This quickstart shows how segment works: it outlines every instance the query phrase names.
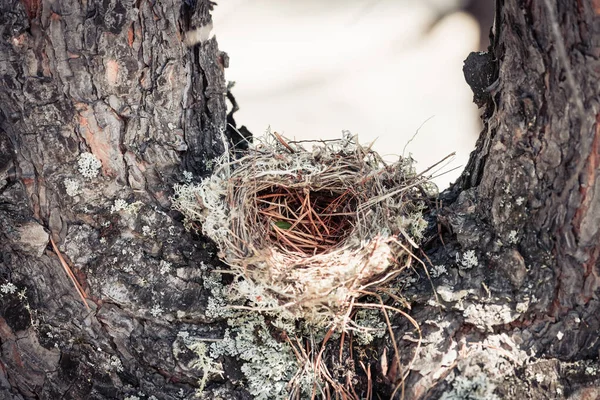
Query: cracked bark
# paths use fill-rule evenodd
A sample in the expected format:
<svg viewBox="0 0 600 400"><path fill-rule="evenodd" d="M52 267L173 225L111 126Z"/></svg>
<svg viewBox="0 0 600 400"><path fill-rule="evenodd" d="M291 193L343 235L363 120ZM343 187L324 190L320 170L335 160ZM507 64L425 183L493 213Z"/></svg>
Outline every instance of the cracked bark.
<svg viewBox="0 0 600 400"><path fill-rule="evenodd" d="M211 4L205 0L188 4L177 1L146 2L134 1L4 1L0 1L0 221L2 241L0 262L1 284L13 283L19 291L2 295L0 324L2 347L0 375L0 398L87 399L121 398L141 392L164 400L192 396L199 374L187 365L193 356L185 346L174 356L177 332L188 329L205 337L221 336L220 327L203 318L206 297L200 279L200 264L214 263L212 246L183 231L177 215L169 210L169 195L184 169L199 175L208 173L207 161L224 151L223 138L227 135L224 70L227 58L214 39L188 49L182 42L184 32L209 23ZM91 312L84 308L48 242L51 235L90 297ZM78 173L77 158L83 152L92 152L102 163L101 175L88 181ZM110 211L115 199L142 202L138 214L122 217ZM79 194L68 196L65 183L69 179L80 185ZM168 273L160 274L160 264L173 266Z"/></svg>
<svg viewBox="0 0 600 400"><path fill-rule="evenodd" d="M177 333L184 330L209 339L222 336L222 326L204 317L207 295L202 286L202 264L217 264L213 245L183 230L176 213L169 210L171 189L185 169L201 176L210 172L210 159L224 151L222 133L228 138L223 69L228 61L213 39L188 49L183 43L184 32L209 23L211 3L170 0L155 2L112 0L97 2L34 0L0 0L0 284L13 283L18 290L0 297L0 399L114 399L143 393L165 400L192 397L199 372L188 366L193 354L178 342ZM434 265L445 265L449 272L433 280L442 304L433 308L427 283L406 289L412 307L411 314L422 326L425 344L405 384L405 399L436 398L458 392L460 380L490 384L499 398L581 398L598 395L598 277L600 198L598 176L600 158L598 86L599 77L600 5L591 0L569 5L544 0L518 1L499 0L490 55L478 63L468 62L467 77L484 109L485 128L459 182L441 196L443 207L430 212L442 226L443 244L434 232L423 248ZM89 296L90 312L84 308L48 242L51 236ZM91 152L103 162L100 176L88 181L78 173L77 158L81 152ZM405 362L414 348L410 325L401 318L394 323ZM249 398L232 369L230 379L211 381L230 398ZM138 213L120 215L110 211L115 199L142 202ZM376 393L388 394L391 369L385 377L374 360ZM65 179L77 181L81 192L73 196L66 193ZM479 262L469 270L461 260L471 250ZM160 273L168 262L172 270Z"/></svg>

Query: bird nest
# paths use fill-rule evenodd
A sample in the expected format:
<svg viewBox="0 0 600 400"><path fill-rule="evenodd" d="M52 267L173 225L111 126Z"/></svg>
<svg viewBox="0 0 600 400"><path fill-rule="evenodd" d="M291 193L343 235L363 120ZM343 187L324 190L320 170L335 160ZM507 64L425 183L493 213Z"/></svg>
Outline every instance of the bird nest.
<svg viewBox="0 0 600 400"><path fill-rule="evenodd" d="M426 224L422 217L425 199L431 195L432 186L423 174L415 174L411 158L400 158L396 163L388 164L372 149L358 144L355 138L348 135L338 140L311 142L312 147L305 146L304 142L287 141L278 134L268 136L237 159L230 161L228 153L216 161L213 174L201 182L177 187L173 205L185 215L187 226L200 230L218 245L220 258L231 267L238 299L243 299L246 305L258 310L286 312L288 316L327 326L346 320L355 301L373 288L390 280L411 264L413 257L410 249L417 246Z"/></svg>

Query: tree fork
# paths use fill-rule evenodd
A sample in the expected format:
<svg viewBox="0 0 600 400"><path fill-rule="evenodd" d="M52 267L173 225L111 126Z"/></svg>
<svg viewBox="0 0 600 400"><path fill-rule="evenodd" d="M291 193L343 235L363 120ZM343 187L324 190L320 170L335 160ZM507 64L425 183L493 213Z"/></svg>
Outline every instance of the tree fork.
<svg viewBox="0 0 600 400"><path fill-rule="evenodd" d="M182 230L178 214L169 210L171 189L185 169L201 176L210 173L210 160L224 151L231 134L227 127L224 70L228 61L213 38L190 48L184 44L186 32L210 24L211 1L102 1L0 0L0 335L0 397L11 399L43 398L108 399L139 395L169 400L192 395L200 378L180 331L210 340L222 337L222 326L204 316L209 294L202 285L202 267L219 263L211 244ZM599 305L597 296L600 216L598 87L599 77L600 8L597 1L583 0L568 5L547 0L497 0L491 53L467 64L467 78L483 108L485 128L460 180L442 196L443 208L431 212L445 228L442 241L430 240L425 249L432 265L445 265L449 273L433 280L442 304L430 306L433 296L426 286L406 290L412 302L411 317L420 323L426 342L405 384L405 399L482 394L504 398L575 398L598 395ZM232 398L248 398L248 393L232 383L241 380L234 364L224 366L228 380L210 376ZM87 294L91 312L86 311L49 242L51 237ZM401 319L393 323L404 363L411 358L410 323ZM103 163L100 175L88 180L78 172L81 153L90 153ZM386 377L378 370L375 392L386 393L384 382L395 382L391 366Z"/></svg>

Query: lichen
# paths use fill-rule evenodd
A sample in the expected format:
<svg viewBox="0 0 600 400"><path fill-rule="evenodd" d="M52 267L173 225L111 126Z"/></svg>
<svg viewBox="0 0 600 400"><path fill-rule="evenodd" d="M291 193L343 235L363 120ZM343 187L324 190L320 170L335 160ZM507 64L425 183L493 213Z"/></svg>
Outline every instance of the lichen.
<svg viewBox="0 0 600 400"><path fill-rule="evenodd" d="M447 270L446 266L442 265L434 265L429 269L429 273L432 278L437 278L442 275L447 274Z"/></svg>
<svg viewBox="0 0 600 400"><path fill-rule="evenodd" d="M354 336L358 344L365 345L372 343L375 338L382 338L387 331L387 326L382 319L381 314L378 310L364 309L357 311L354 322L358 328L354 332Z"/></svg>
<svg viewBox="0 0 600 400"><path fill-rule="evenodd" d="M492 331L494 326L505 324L507 324L515 320L520 315L515 311L513 311L509 305L503 304L470 304L464 309L463 314L465 321L477 327L482 330L488 331Z"/></svg>
<svg viewBox="0 0 600 400"><path fill-rule="evenodd" d="M7 282L1 285L0 286L0 296L1 298L2 294L12 294L16 292L17 291L17 287L12 283L11 282Z"/></svg>
<svg viewBox="0 0 600 400"><path fill-rule="evenodd" d="M499 400L499 398L494 392L496 387L483 372L471 378L468 378L459 376L454 379L452 389L441 396L440 400Z"/></svg>
<svg viewBox="0 0 600 400"><path fill-rule="evenodd" d="M118 213L122 211L133 214L137 214L143 205L144 203L140 201L136 201L132 203L128 203L126 200L120 199L116 199L110 209L110 213Z"/></svg>
<svg viewBox="0 0 600 400"><path fill-rule="evenodd" d="M230 328L226 331L223 340L211 344L210 349L212 358L217 358L223 355L233 356L245 362L241 369L247 379L249 392L258 400L270 400L288 398L287 385L298 369L298 364L289 346L274 339L269 331L264 316L254 313L245 313L245 314L230 318L227 322Z"/></svg>
<svg viewBox="0 0 600 400"><path fill-rule="evenodd" d="M81 193L80 187L79 186L79 182L73 179L68 179L68 178L63 181L65 188L66 192L70 197L74 197Z"/></svg>
<svg viewBox="0 0 600 400"><path fill-rule="evenodd" d="M219 364L216 363L207 353L207 347L205 343L201 341L192 341L191 343L187 344L188 348L193 351L196 357L189 366L199 369L202 373L202 377L198 381L198 387L196 390L196 395L197 397L201 396L211 375L215 374L222 375L223 372Z"/></svg>
<svg viewBox="0 0 600 400"><path fill-rule="evenodd" d="M78 161L78 169L81 175L88 179L96 178L102 165L100 161L96 157L94 154L88 152L80 154Z"/></svg>
<svg viewBox="0 0 600 400"><path fill-rule="evenodd" d="M464 252L462 256L462 258L458 259L459 255L457 253L457 260L464 269L470 269L477 266L479 262L476 254L474 250L469 250L465 252Z"/></svg>
<svg viewBox="0 0 600 400"><path fill-rule="evenodd" d="M508 243L513 244L519 243L518 242L518 232L515 230L511 230L509 233L507 240L508 240Z"/></svg>
<svg viewBox="0 0 600 400"><path fill-rule="evenodd" d="M172 263L168 262L164 260L161 260L159 264L159 271L161 275L164 275L169 273L172 269Z"/></svg>

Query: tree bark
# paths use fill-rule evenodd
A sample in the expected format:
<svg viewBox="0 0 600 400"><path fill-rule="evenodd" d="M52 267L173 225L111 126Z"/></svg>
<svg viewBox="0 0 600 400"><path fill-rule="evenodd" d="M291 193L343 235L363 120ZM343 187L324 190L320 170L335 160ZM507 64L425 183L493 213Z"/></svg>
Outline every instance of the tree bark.
<svg viewBox="0 0 600 400"><path fill-rule="evenodd" d="M160 399L192 398L199 372L187 366L193 354L185 347L174 356L178 332L185 330L206 337L222 335L219 327L205 320L203 311L207 297L200 279L202 263L216 263L211 245L184 231L176 213L170 211L169 195L184 169L200 176L210 171L207 161L223 152L226 133L226 87L223 71L228 59L213 39L189 48L183 43L186 32L210 23L210 1L101 1L1 0L0 5L0 178L1 284L14 284L17 291L2 294L0 326L2 346L0 377L0 399L119 399L134 395L146 399L153 394ZM83 305L49 241L51 237L89 296L89 311ZM99 176L88 180L79 172L78 157L88 151L103 163ZM123 216L110 210L116 199L139 204L139 212ZM66 193L68 179L80 186L73 196ZM172 268L160 274L161 265Z"/></svg>
<svg viewBox="0 0 600 400"><path fill-rule="evenodd" d="M426 374L412 375L410 397L436 398L443 392L454 393L461 383L493 384L498 398L598 398L598 270L600 195L598 178L600 149L598 91L600 28L600 7L596 1L580 1L574 4L545 0L533 1L497 0L495 21L489 54L471 55L465 64L465 76L473 88L476 100L485 104L483 116L485 126L464 172L453 188L442 196L446 205L438 213L439 221L448 229L443 242L430 244L430 257L434 264L454 264L457 268L436 284L444 307L443 315L433 320L443 339L434 350L424 352L441 361L444 356L453 361ZM472 269L465 269L465 254L473 250L478 262ZM420 322L432 311L424 309ZM453 376L461 378L449 383ZM454 359L452 349L459 353Z"/></svg>
<svg viewBox="0 0 600 400"><path fill-rule="evenodd" d="M200 373L193 365L194 353L182 343L181 331L205 338L222 338L224 326L204 315L209 296L201 281L205 265L219 265L214 246L203 238L183 230L179 214L169 210L173 184L184 180L183 170L202 177L210 172L210 160L232 145L232 134L227 126L225 69L228 60L213 38L188 47L185 33L209 24L212 3L206 0L149 2L128 0L88 1L0 0L0 341L0 399L120 399L130 397L168 399L192 398ZM381 366L389 343L383 342L373 363L375 393L388 396L399 371L411 370L404 384L404 399L501 398L593 398L600 395L598 280L600 212L600 108L598 102L600 66L600 5L594 0L565 4L548 0L498 0L490 54L469 57L464 73L483 109L485 127L463 175L452 188L440 196L441 207L428 212L437 225L423 247L429 269L439 271L433 280L437 301L426 278L405 289L413 318L420 323L424 341L414 363L408 364L416 347L413 327L402 317L393 323L403 364L394 374ZM209 397L249 398L234 364L227 367L225 378L211 377ZM103 165L97 177L82 176L79 161L83 153L92 153ZM62 257L84 289L90 309L83 305L61 262Z"/></svg>

